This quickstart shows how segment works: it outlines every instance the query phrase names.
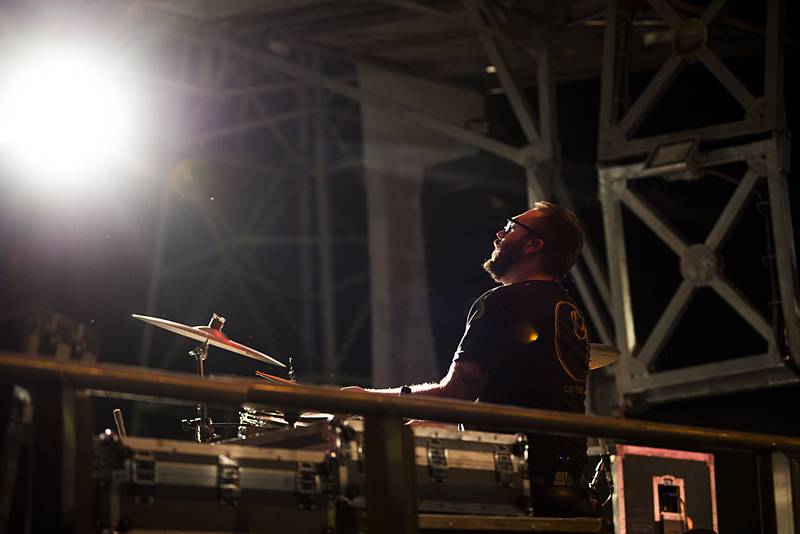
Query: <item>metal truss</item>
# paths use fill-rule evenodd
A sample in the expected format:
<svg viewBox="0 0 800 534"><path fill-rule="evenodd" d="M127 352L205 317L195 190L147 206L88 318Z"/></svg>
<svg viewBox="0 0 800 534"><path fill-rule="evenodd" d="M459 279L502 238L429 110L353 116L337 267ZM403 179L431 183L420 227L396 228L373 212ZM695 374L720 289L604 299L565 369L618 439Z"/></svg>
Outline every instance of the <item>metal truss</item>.
<svg viewBox="0 0 800 534"><path fill-rule="evenodd" d="M225 314L224 307L239 309L241 327L257 333L250 342L282 358L292 355L306 382L325 382L338 375L347 361L366 351L359 341L369 339L367 272L350 272L338 277L334 268L334 255L367 246L364 231L342 214L342 208L332 202L331 181L346 174L356 182L363 173L359 147L349 132L359 130L358 106L326 93L304 80L296 81L213 42L164 32L171 38L150 44L177 58L169 76L150 74L161 86L173 89L174 117L165 117L164 126L177 141L164 152L162 174L170 177L164 185L144 313L186 322L202 321L214 311ZM186 346L182 339L174 340L167 349L154 342L154 330L144 328L138 363L173 368ZM256 193L233 208L221 204L205 186L209 180L224 193L226 180L241 176L254 182ZM288 255L298 262L288 280L272 277L265 263ZM200 245L186 251L186 235L176 228L175 212L188 213L195 225L192 242ZM305 54L296 59L309 72L322 72L321 60ZM332 220L345 229L333 234Z"/></svg>
<svg viewBox="0 0 800 534"><path fill-rule="evenodd" d="M637 98L624 109L619 104L626 101L626 39L630 34L629 15L612 0L607 11L602 86L599 150L600 195L603 209L616 341L624 356L615 371L619 400L636 405L782 385L799 381L796 371L800 358L800 331L796 259L786 177L789 167L789 142L783 106L782 1L766 0L767 22L763 95L755 96L711 49L707 38L729 1L715 0L697 17L682 18L665 0L648 0L649 7L667 23L673 35L673 51ZM712 288L764 341L767 350L762 354L717 358L721 362L657 372L656 362L699 288ZM632 185L644 177L698 179L718 166L736 163L747 168L705 240L693 244ZM779 321L768 320L764 311L770 303L753 301L726 276L720 251L758 188L766 182L773 237L769 247L774 253L774 271L779 285ZM677 77L682 67L692 60L702 63L737 101L744 113L730 122L646 137L636 137L637 132ZM623 214L623 206L656 235L680 260L681 282L651 332L640 343L636 329L638 314L633 302ZM674 159L664 157L673 150Z"/></svg>

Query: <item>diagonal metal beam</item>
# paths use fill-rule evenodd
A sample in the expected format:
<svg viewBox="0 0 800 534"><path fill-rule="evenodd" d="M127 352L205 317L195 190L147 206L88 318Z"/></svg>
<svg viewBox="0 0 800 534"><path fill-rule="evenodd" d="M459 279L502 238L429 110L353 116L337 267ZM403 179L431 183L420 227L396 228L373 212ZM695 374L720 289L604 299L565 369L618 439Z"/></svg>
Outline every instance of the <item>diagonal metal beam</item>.
<svg viewBox="0 0 800 534"><path fill-rule="evenodd" d="M491 35L479 34L479 39L492 64L496 67L498 77L510 103L516 117L529 143L536 143L540 138L539 129L533 119L533 113L528 99L512 75L509 63L504 53L496 41ZM481 20L483 3L478 0L464 0L465 7L475 20Z"/></svg>
<svg viewBox="0 0 800 534"><path fill-rule="evenodd" d="M290 160L294 165L296 170L301 170L304 166L302 153L289 142L277 123L272 122L267 125L270 132L280 145L286 155L288 155ZM262 102L254 96L251 96L246 99L255 107L261 118L267 118L269 115ZM304 106L303 109L310 109Z"/></svg>
<svg viewBox="0 0 800 534"><path fill-rule="evenodd" d="M270 127L283 122L295 120L314 113L314 110L307 108L301 108L266 117L231 125L225 126L194 135L183 141L183 147L189 147L198 144L206 143L210 141L222 138L239 135L251 131Z"/></svg>
<svg viewBox="0 0 800 534"><path fill-rule="evenodd" d="M700 18L706 26L710 26L714 24L721 15L723 15L729 3L729 0L713 0L709 6L704 10Z"/></svg>
<svg viewBox="0 0 800 534"><path fill-rule="evenodd" d="M224 279L223 275L231 269L231 262L223 261L216 266L215 271L205 284L205 290L202 297L196 301L187 317L194 317L202 310L206 308L217 299L219 294L223 287L221 283ZM263 231L268 231L274 224L284 210L289 197L285 195L279 198L277 205L272 205L273 209L266 221L262 222ZM175 340L172 344L161 362L161 367L168 367L178 355L179 340ZM251 216L240 230L245 231L250 230L250 225L254 225L258 219L252 215L266 206L269 195L262 196L260 205L251 212ZM284 304L266 289L266 294L281 310L288 314ZM247 252L242 252L240 256L247 258ZM296 327L290 320L289 324L292 328Z"/></svg>
<svg viewBox="0 0 800 534"><path fill-rule="evenodd" d="M720 82L736 99L742 106L747 111L751 109L755 103L755 99L748 89L717 55L706 46L702 46L695 56L702 62Z"/></svg>
<svg viewBox="0 0 800 534"><path fill-rule="evenodd" d="M213 165L218 165L256 172L273 177L277 177L282 178L287 171L288 164L282 161L280 165L274 165L268 162L232 156L221 152L217 152L208 147L204 147L196 153L190 152L186 153L186 158L196 158Z"/></svg>
<svg viewBox="0 0 800 534"><path fill-rule="evenodd" d="M283 178L288 171L288 165L284 164L273 176L274 179L270 182L262 192L257 205L253 208L240 229L240 233L248 232L253 228L266 208L273 200L273 195L276 191L279 185L284 184ZM169 268L164 268L161 277L165 278L171 276L180 271L199 264L223 251L220 247L225 248L242 245L238 243L225 242L183 258L177 262L172 264ZM262 232L265 231L262 227Z"/></svg>
<svg viewBox="0 0 800 534"><path fill-rule="evenodd" d="M593 242L588 236L585 236L584 246L582 252L582 256L606 310L611 310L611 300L607 274L604 267L603 263L600 259ZM571 193L562 180L554 180L554 188L556 197L567 206L574 210L575 203Z"/></svg>
<svg viewBox="0 0 800 534"><path fill-rule="evenodd" d="M222 97L261 96L283 91L296 90L305 86L303 82L295 80L277 81L271 83L256 85L249 85L242 87L230 87L218 90L215 96Z"/></svg>
<svg viewBox="0 0 800 534"><path fill-rule="evenodd" d="M688 245L684 237L673 227L659 216L651 205L645 200L631 190L626 188L621 198L625 205L657 235L673 252L679 256L683 255Z"/></svg>
<svg viewBox="0 0 800 534"><path fill-rule="evenodd" d="M732 196L717 220L705 241L706 246L714 250L719 250L722 246L747 206L748 201L754 188L759 180L759 176L752 170L748 170L743 178L738 185Z"/></svg>
<svg viewBox="0 0 800 534"><path fill-rule="evenodd" d="M213 74L212 84L214 95L217 96L221 87L223 86L224 81L229 73L230 73L233 60L229 54L223 52L220 54L219 63Z"/></svg>
<svg viewBox="0 0 800 534"><path fill-rule="evenodd" d="M196 208L207 227L213 239L218 245L224 244L226 240L234 235L233 230L221 214L203 205L198 200ZM255 321L258 331L262 333L268 330L260 307L254 299L252 293L245 285L241 276L233 276L232 280L247 308L251 317ZM223 263L232 270L240 270L246 263L234 252L230 252L223 255Z"/></svg>
<svg viewBox="0 0 800 534"><path fill-rule="evenodd" d="M213 95L205 88L178 78L173 78L142 71L136 71L132 73L135 78L139 79L143 82L152 83L168 89L172 89L200 97L211 98Z"/></svg>
<svg viewBox="0 0 800 534"><path fill-rule="evenodd" d="M687 280L683 280L668 304L638 355L638 358L644 366L652 369L652 366L685 312L696 290L695 285Z"/></svg>
<svg viewBox="0 0 800 534"><path fill-rule="evenodd" d="M605 317L592 296L589 284L583 270L576 265L572 270L572 274L579 292L583 298L584 305L592 321L592 323L602 343L613 345L614 343L609 327L606 323Z"/></svg>
<svg viewBox="0 0 800 534"><path fill-rule="evenodd" d="M510 37L497 29L481 23L480 19L467 19L434 9L416 2L409 0L377 0L381 3L430 17L452 25L458 28L465 28L473 30L482 36L488 36L495 39L506 41L525 48L526 44Z"/></svg>
<svg viewBox="0 0 800 534"><path fill-rule="evenodd" d="M317 72L312 69L298 65L268 51L240 46L220 36L216 41L217 45L227 50L264 67L277 70L296 78L318 85L327 90L353 100L379 108L401 120L413 123L452 139L481 149L513 162L521 163L522 153L518 148L476 133L442 119L431 116L405 103L395 101L378 94L362 90L350 84ZM184 38L207 41L208 37L202 37L186 32Z"/></svg>
<svg viewBox="0 0 800 534"><path fill-rule="evenodd" d="M671 26L673 30L679 26L682 20L680 16L669 4L666 0L647 0L647 2L658 15Z"/></svg>
<svg viewBox="0 0 800 534"><path fill-rule="evenodd" d="M681 56L674 52L661 67L656 74L626 113L620 122L618 128L622 136L634 135L645 119L681 71L685 63Z"/></svg>
<svg viewBox="0 0 800 534"><path fill-rule="evenodd" d="M751 326L765 339L771 344L773 343L773 331L770 324L758 310L749 298L744 294L726 278L723 275L719 274L712 279L709 285Z"/></svg>

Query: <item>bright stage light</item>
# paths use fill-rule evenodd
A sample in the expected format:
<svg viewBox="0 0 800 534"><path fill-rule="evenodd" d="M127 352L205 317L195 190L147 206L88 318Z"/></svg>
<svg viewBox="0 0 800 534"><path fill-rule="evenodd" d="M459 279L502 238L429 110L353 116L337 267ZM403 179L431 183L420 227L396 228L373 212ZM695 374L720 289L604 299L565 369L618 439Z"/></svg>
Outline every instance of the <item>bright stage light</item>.
<svg viewBox="0 0 800 534"><path fill-rule="evenodd" d="M110 170L110 166L125 156L136 131L137 111L129 83L117 64L97 51L84 47L62 47L40 48L18 56L14 62L4 65L0 90L0 147L5 157L12 160L14 172L51 188L59 184L71 187Z"/></svg>

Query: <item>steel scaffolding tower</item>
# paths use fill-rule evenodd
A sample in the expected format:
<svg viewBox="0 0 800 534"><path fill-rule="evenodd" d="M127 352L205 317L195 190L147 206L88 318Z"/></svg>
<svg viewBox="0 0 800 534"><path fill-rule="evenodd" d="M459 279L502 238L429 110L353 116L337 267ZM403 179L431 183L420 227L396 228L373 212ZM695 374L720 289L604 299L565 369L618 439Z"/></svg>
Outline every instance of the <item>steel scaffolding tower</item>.
<svg viewBox="0 0 800 534"><path fill-rule="evenodd" d="M755 94L714 52L712 38L730 2L717 0L694 16L682 16L665 0L647 0L648 12L667 25L673 51L638 95L630 99L628 58L633 38L632 13L613 0L606 11L599 145L599 177L605 229L616 341L624 354L615 372L619 399L624 402L637 398L637 405L796 383L800 352L796 256L786 177L789 170L789 134L786 128L783 94L783 2L769 0L762 5L766 21L763 82ZM707 287L732 308L763 341L763 352L756 354L723 354L716 363L691 363L683 367L664 370L658 368L659 359L697 292ZM722 99L731 94L740 111L726 122L651 134L639 134L657 108L661 98L674 86L684 66L696 62L706 68L721 85ZM767 199L771 234L766 240L768 265L777 283L776 295L756 302L727 276L722 248L746 210L758 194ZM631 246L625 227L642 223L678 258L681 282L649 333L641 331L640 311L632 294L631 269L646 270L648 265L631 265L628 257ZM706 237L696 242L683 235L670 218L648 200L647 192L668 181L685 180L698 184L714 176L735 182L735 187Z"/></svg>

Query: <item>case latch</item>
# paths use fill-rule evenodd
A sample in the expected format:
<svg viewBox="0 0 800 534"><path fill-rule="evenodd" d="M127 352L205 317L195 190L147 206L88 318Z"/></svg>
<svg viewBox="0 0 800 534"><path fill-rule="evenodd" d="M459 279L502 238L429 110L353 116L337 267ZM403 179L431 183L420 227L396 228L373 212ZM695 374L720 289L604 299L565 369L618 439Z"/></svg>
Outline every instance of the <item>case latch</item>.
<svg viewBox="0 0 800 534"><path fill-rule="evenodd" d="M499 484L504 487L512 487L513 483L514 467L512 459L512 453L511 448L507 445L498 445L495 450L494 454L495 470Z"/></svg>
<svg viewBox="0 0 800 534"><path fill-rule="evenodd" d="M237 461L225 455L218 455L217 479L218 497L220 503L233 506L237 505L241 494L240 477L240 467Z"/></svg>
<svg viewBox="0 0 800 534"><path fill-rule="evenodd" d="M155 489L157 482L157 464L152 452L146 451L136 451L132 455L129 461L129 476L136 500L144 500L147 502L153 502L155 494Z"/></svg>
<svg viewBox="0 0 800 534"><path fill-rule="evenodd" d="M436 483L443 483L446 479L448 470L447 459L447 453L446 449L438 439L430 439L427 444L427 452L429 475L432 481Z"/></svg>
<svg viewBox="0 0 800 534"><path fill-rule="evenodd" d="M300 508L312 510L316 508L316 500L320 492L319 483L319 474L317 466L313 463L299 462L297 467L296 480L296 490L298 495Z"/></svg>

